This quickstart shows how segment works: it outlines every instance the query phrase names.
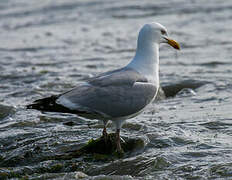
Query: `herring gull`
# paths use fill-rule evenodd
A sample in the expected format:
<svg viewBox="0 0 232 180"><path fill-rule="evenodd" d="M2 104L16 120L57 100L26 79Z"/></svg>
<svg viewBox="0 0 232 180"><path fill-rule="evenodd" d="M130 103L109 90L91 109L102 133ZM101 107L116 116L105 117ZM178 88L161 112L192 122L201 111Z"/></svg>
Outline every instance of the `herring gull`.
<svg viewBox="0 0 232 180"><path fill-rule="evenodd" d="M116 126L116 151L120 152L122 151L120 143L120 128L125 120L136 116L142 112L146 106L154 100L157 94L159 86L159 47L160 43L166 43L177 49L181 49L178 43L168 37L167 29L159 23L153 22L154 23L145 24L140 30L137 43L137 49L134 57L129 64L122 68L104 73L89 79L75 87L75 88L67 92L38 100L27 106L28 109L35 109L43 111L55 112L72 113L85 118L102 120L104 122L103 135L106 139L107 136L106 127L108 121L111 120Z"/></svg>

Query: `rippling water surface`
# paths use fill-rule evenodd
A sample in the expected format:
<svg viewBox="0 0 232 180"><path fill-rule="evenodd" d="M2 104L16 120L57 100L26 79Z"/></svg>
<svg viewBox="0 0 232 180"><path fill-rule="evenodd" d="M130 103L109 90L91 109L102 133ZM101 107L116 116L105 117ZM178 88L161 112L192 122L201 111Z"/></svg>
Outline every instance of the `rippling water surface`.
<svg viewBox="0 0 232 180"><path fill-rule="evenodd" d="M232 2L219 0L198 0L186 1L182 0L152 1L148 0L140 1L110 1L106 0L90 1L63 0L49 1L10 0L0 2L0 135L0 179L8 178L51 179L72 179L78 176L77 170L88 175L87 179L217 179L228 179L232 177L232 98L232 41L231 37L232 27ZM84 120L70 114L46 113L25 109L25 105L38 98L66 91L78 84L81 80L105 71L121 67L127 64L134 54L138 32L142 24L156 20L168 28L170 36L179 41L182 47L182 51L176 52L164 44L160 49L160 74L161 86L167 89L177 88L176 92L165 99L156 101L149 106L144 113L126 122L122 130L122 137L138 138L144 141L144 147L130 152L122 159L110 161L96 161L87 158L57 159L56 154L80 147L90 139L100 137L101 129L97 121ZM108 131L114 131L114 126L109 126ZM72 126L67 125L67 122L73 122Z"/></svg>

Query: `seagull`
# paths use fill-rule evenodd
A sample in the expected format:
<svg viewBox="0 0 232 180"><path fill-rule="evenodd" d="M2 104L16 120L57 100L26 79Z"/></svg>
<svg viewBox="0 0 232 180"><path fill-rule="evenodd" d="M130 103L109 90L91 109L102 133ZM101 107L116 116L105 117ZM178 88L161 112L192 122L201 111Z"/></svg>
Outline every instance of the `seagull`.
<svg viewBox="0 0 232 180"><path fill-rule="evenodd" d="M106 125L110 119L116 126L115 140L116 146L116 152L122 152L120 141L120 130L122 125L125 120L132 118L143 112L146 106L154 100L157 95L159 87L159 47L161 43L166 43L176 49L180 50L180 45L176 41L169 38L167 30L164 26L157 22L153 22L144 25L139 32L137 43L137 49L134 58L124 67L111 71L103 73L95 77L86 80L85 82L81 83L71 90L61 94L55 95L34 101L32 104L27 105L27 109L36 109L41 111L54 112L71 113L84 118L102 120L104 124L102 134L105 139L107 137Z"/></svg>

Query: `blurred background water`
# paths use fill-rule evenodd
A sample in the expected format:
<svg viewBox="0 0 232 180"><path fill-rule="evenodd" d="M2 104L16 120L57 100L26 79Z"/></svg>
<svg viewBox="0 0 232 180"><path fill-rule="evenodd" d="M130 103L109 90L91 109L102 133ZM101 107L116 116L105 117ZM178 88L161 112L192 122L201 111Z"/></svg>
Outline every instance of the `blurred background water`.
<svg viewBox="0 0 232 180"><path fill-rule="evenodd" d="M45 1L13 0L2 0L0 4L0 173L0 179L13 178L46 179L74 179L78 170L88 175L87 179L218 179L228 179L232 177L232 116L231 112L232 104L232 41L231 37L232 27L232 1L226 0L176 0L136 1L122 0L115 1L109 0L86 1L76 0L49 0ZM124 66L134 57L138 32L142 25L153 21L159 22L167 27L170 36L180 42L182 49L179 53L164 44L160 49L160 76L161 86L171 87L177 84L184 87L183 83L201 83L196 89L183 88L174 96L152 103L143 114L127 121L122 130L122 136L141 139L146 143L142 149L133 151L120 160L108 161L94 161L83 158L74 158L67 160L56 160L55 155L68 149L78 147L86 143L89 139L99 137L102 130L97 121L86 120L69 114L45 113L25 109L25 105L36 99L68 90L76 85L84 79L106 71ZM66 122L74 122L74 126L68 126ZM108 131L113 131L115 127L109 126Z"/></svg>

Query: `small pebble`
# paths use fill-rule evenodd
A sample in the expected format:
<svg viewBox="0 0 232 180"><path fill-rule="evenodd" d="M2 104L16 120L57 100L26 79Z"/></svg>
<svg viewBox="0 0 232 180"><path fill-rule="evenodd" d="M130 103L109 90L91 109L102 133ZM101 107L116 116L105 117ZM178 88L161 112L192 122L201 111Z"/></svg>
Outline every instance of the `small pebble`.
<svg viewBox="0 0 232 180"><path fill-rule="evenodd" d="M80 171L77 171L75 175L75 178L78 179L82 179L87 177L89 176L84 173Z"/></svg>

